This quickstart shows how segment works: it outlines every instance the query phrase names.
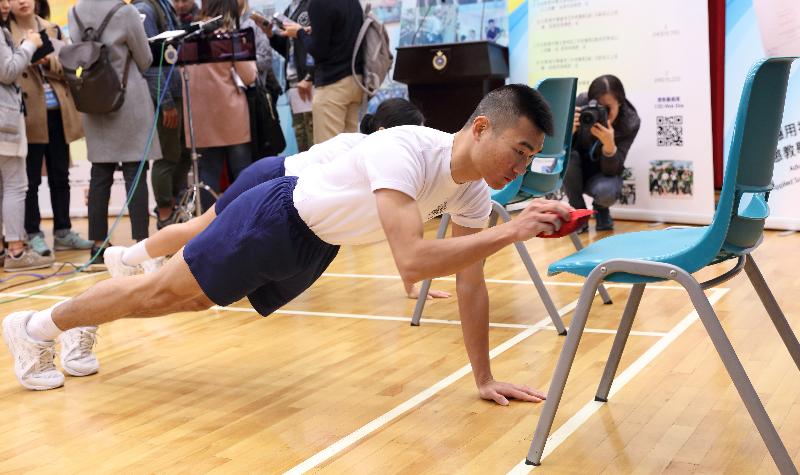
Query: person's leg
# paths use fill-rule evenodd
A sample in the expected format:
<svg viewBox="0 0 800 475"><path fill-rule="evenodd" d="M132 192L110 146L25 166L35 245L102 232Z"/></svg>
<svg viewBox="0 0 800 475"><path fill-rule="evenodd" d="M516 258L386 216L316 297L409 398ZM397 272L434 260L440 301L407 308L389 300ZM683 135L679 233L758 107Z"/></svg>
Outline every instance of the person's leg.
<svg viewBox="0 0 800 475"><path fill-rule="evenodd" d="M48 128L49 142L46 147L45 156L54 223L54 231L71 230L71 223L69 215L70 199L69 168L69 149L64 136L62 119L59 109L48 111Z"/></svg>
<svg viewBox="0 0 800 475"><path fill-rule="evenodd" d="M348 104L346 117L343 132L353 133L358 131L358 120L363 101L366 99L363 91L358 85L356 81L352 76L347 76L345 85L347 89L348 99L349 103Z"/></svg>
<svg viewBox="0 0 800 475"><path fill-rule="evenodd" d="M113 182L113 175L117 165L116 163L92 163L90 175L90 180L88 200L89 239L100 245L105 239L108 233L108 209L111 189Z"/></svg>
<svg viewBox="0 0 800 475"><path fill-rule="evenodd" d="M26 165L24 157L10 156L0 156L0 180L2 192L2 211L3 220L1 224L5 229L5 238L8 243L8 251L4 258L3 265L4 271L18 271L49 267L53 262L53 256L43 256L30 250L25 250L25 230L24 226L27 183Z"/></svg>
<svg viewBox="0 0 800 475"><path fill-rule="evenodd" d="M267 157L247 167L241 174L210 208L201 216L184 223L180 223L165 227L149 238L131 247L113 246L106 251L105 262L112 276L134 275L138 271L137 266L156 258L174 254L190 240L201 232L238 196L253 187L284 175L284 157Z"/></svg>
<svg viewBox="0 0 800 475"><path fill-rule="evenodd" d="M21 254L24 249L25 238L26 234L24 226L26 193L27 189L27 180L25 159L20 157L0 156L0 182L2 186L2 213L3 219L2 224L9 249L9 254L14 255Z"/></svg>
<svg viewBox="0 0 800 475"><path fill-rule="evenodd" d="M69 170L70 163L69 146L66 141L60 109L48 110L48 125L49 141L45 154L45 158L54 223L54 250L81 249L91 249L93 242L83 238L77 233L72 231L70 216L70 193Z"/></svg>
<svg viewBox="0 0 800 475"><path fill-rule="evenodd" d="M149 234L149 223L148 202L149 194L147 186L147 164L145 164L138 181L135 185L135 189L128 207L131 226L132 238L138 242L147 238ZM126 193L130 195L139 166L139 162L124 162L122 166L123 175L126 187Z"/></svg>
<svg viewBox="0 0 800 475"><path fill-rule="evenodd" d="M44 256L48 256L53 253L45 241L44 236L40 228L41 220L38 197L38 192L42 178L42 166L47 144L28 144L28 154L26 158L26 166L28 186L25 202L25 227L28 237L30 247L36 252Z"/></svg>
<svg viewBox="0 0 800 475"><path fill-rule="evenodd" d="M329 85L315 88L315 91L312 103L312 114L314 126L314 143L317 144L325 141L344 131L349 106L350 102L347 85L348 77Z"/></svg>
<svg viewBox="0 0 800 475"><path fill-rule="evenodd" d="M597 211L596 220L596 228L598 231L611 230L614 228L613 220L610 214L609 207L617 201L621 193L622 187L622 178L619 176L609 176L598 174L588 178L586 185L586 193L593 198L593 207Z"/></svg>
<svg viewBox="0 0 800 475"><path fill-rule="evenodd" d="M191 272L183 257L183 253L180 251L154 274L139 275L115 279L108 279L98 283L85 292L55 308L52 313L53 322L62 331L77 327L103 324L122 318L145 318L161 316L177 312L206 310L215 304L203 292Z"/></svg>
<svg viewBox="0 0 800 475"><path fill-rule="evenodd" d="M173 214L174 198L178 191L173 188L174 182L173 176L181 159L181 127L180 122L176 128L169 128L164 125L163 120L159 120L157 126L158 135L162 153L162 158L154 162L151 174L152 186L157 207L156 214L161 228ZM182 107L178 101L175 106Z"/></svg>
<svg viewBox="0 0 800 475"><path fill-rule="evenodd" d="M308 150L313 144L313 135L308 136L306 122L305 116L310 113L292 113L292 125L298 148L298 152L303 152Z"/></svg>
<svg viewBox="0 0 800 475"><path fill-rule="evenodd" d="M199 168L200 180L216 192L219 193L219 184L225 157L225 152L224 147L214 147L212 148L205 148L199 151L201 157L198 164ZM200 192L202 205L204 211L212 207L216 199L210 194L204 190Z"/></svg>
<svg viewBox="0 0 800 475"><path fill-rule="evenodd" d="M251 150L251 146L248 142L243 144L233 145L226 148L226 155L230 181L234 182L242 173L246 169L252 164Z"/></svg>
<svg viewBox="0 0 800 475"><path fill-rule="evenodd" d="M583 197L584 189L584 180L580 156L578 152L572 150L567 166L567 170L564 177L562 185L571 206L577 209L586 209L586 204Z"/></svg>

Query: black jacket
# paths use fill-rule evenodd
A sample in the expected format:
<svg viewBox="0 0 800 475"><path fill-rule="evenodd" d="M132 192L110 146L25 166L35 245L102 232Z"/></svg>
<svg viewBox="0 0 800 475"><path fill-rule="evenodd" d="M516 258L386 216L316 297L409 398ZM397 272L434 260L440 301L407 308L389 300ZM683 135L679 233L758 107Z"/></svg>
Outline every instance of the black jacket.
<svg viewBox="0 0 800 475"><path fill-rule="evenodd" d="M573 136L572 151L580 154L584 180L599 173L609 176L621 176L624 170L624 163L630 148L640 128L640 119L633 105L627 99L620 109L614 128L614 135L617 151L613 157L605 157L602 152L602 145L597 138L588 133L582 133L580 127ZM581 93L576 100L576 107L583 107L589 103L587 93Z"/></svg>
<svg viewBox="0 0 800 475"><path fill-rule="evenodd" d="M298 81L308 78L313 81L313 75L314 67L307 64L308 49L305 41L296 40L274 34L270 40L270 46L287 60L284 64L284 72L286 72L286 66L288 65L290 44L293 44L293 51L294 61L297 71ZM310 0L301 0L295 10L291 11L291 5L283 12L287 17L305 27L310 25L308 10ZM286 88L291 87L287 80ZM309 35L306 39L311 40Z"/></svg>
<svg viewBox="0 0 800 475"><path fill-rule="evenodd" d="M363 22L363 11L359 0L310 0L309 9L309 15L312 29L309 50L315 61L314 84L319 87L335 83L351 74L351 61L357 37ZM356 74L363 73L363 61L359 55L356 65ZM301 33L298 37L306 36Z"/></svg>

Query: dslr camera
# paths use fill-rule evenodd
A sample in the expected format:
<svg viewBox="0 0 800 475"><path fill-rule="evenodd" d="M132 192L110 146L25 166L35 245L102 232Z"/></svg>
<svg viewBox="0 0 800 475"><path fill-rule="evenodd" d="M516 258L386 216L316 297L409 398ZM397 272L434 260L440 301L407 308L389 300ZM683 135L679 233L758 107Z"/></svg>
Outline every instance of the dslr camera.
<svg viewBox="0 0 800 475"><path fill-rule="evenodd" d="M589 101L587 105L581 108L579 119L582 128L589 129L596 123L606 126L608 121L608 109L593 99Z"/></svg>

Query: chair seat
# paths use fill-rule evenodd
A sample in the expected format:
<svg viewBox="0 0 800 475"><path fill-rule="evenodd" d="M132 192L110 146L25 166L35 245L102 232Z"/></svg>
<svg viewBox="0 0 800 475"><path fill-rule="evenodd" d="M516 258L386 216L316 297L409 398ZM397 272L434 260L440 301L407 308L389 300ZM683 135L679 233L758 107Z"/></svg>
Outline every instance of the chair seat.
<svg viewBox="0 0 800 475"><path fill-rule="evenodd" d="M711 262L694 262L700 259L690 259L691 252L702 239L709 227L692 227L636 232L611 236L598 241L573 254L551 264L548 269L549 275L565 272L586 277L596 267L602 263L614 259L629 259L665 263L675 265L690 273L695 272ZM624 273L615 273L606 278L606 281L626 283L645 283L661 281L665 279L641 276Z"/></svg>

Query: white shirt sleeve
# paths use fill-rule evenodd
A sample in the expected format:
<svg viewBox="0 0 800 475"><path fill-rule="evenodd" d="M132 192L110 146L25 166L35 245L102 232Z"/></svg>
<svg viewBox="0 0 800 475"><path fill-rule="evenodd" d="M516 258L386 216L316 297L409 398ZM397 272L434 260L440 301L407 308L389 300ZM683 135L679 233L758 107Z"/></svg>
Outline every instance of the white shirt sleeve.
<svg viewBox="0 0 800 475"><path fill-rule="evenodd" d="M454 223L464 227L473 228L482 228L486 227L491 210L491 199L489 191L486 185L482 181L471 184L459 201L463 204L451 213L451 217Z"/></svg>
<svg viewBox="0 0 800 475"><path fill-rule="evenodd" d="M402 192L416 201L424 185L425 163L418 154L414 152L413 144L397 141L389 144L375 140L370 142L365 141L360 144L358 152L364 154L364 164L370 184L370 188L373 192L379 189L392 189Z"/></svg>

